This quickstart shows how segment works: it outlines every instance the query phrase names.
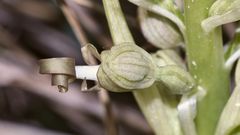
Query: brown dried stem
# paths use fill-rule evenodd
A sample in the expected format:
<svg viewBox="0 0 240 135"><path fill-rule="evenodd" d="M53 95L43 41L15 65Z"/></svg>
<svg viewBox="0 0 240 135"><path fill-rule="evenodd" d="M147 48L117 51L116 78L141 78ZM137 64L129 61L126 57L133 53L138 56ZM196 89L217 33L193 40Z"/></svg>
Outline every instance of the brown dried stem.
<svg viewBox="0 0 240 135"><path fill-rule="evenodd" d="M111 106L110 99L108 93L105 89L101 89L101 90L98 94L100 100L104 107L105 111L105 118L104 122L106 127L106 134L109 135L117 135L117 129L115 125L115 121ZM86 37L84 32L81 26L78 22L75 14L68 5L66 1L60 1L59 4L64 14L72 28L76 36L82 47L87 43L88 43L87 37ZM86 58L90 63L91 64L96 65L97 63L96 59L91 55L91 57ZM83 52L81 53L85 53L87 52ZM95 83L97 83L96 81ZM90 59L92 60L89 60Z"/></svg>

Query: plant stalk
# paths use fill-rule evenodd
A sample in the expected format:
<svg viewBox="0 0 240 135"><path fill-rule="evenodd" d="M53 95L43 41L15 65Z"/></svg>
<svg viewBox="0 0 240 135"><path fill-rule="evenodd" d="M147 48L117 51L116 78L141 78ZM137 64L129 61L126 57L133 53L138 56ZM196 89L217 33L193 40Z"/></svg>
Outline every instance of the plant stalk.
<svg viewBox="0 0 240 135"><path fill-rule="evenodd" d="M171 95L165 91L167 89L163 86L158 86L155 84L149 88L142 90L134 90L133 94L139 106L147 120L150 125L154 131L155 135L182 135L182 133L180 123L178 119L178 113L176 108L178 103L175 96Z"/></svg>
<svg viewBox="0 0 240 135"><path fill-rule="evenodd" d="M196 124L198 135L213 135L219 118L222 110L227 101L229 97L229 72L225 69L224 64L224 59L222 37L221 28L217 28L209 33L205 33L201 27L201 22L208 16L208 12L210 7L215 0L185 0L185 13L186 35L186 45L189 70L194 77L199 86L197 88L205 89L206 93L205 97L198 101Z"/></svg>
<svg viewBox="0 0 240 135"><path fill-rule="evenodd" d="M176 108L177 104L177 100L175 96L170 95L164 91L166 88L153 84L150 88L139 90L133 90L133 94L138 104L150 125L154 131L156 135L182 135L182 132L180 127L180 123L178 119L177 110ZM120 6L119 0L103 0L103 3L109 26L114 45L120 45L121 43L128 42L132 42L134 46L135 45L131 34L128 27Z"/></svg>

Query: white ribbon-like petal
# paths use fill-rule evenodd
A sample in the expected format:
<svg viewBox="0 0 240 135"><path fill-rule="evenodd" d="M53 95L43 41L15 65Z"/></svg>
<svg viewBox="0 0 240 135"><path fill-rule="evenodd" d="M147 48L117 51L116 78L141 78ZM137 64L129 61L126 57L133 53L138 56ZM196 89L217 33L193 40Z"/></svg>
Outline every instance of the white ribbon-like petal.
<svg viewBox="0 0 240 135"><path fill-rule="evenodd" d="M195 89L195 91L188 93L184 95L183 96L179 105L178 104L178 109L179 117L184 134L185 135L197 135L196 129L195 125L194 120L197 114L197 101L203 100L201 99L204 98L206 94L206 90L203 87L199 86Z"/></svg>
<svg viewBox="0 0 240 135"><path fill-rule="evenodd" d="M97 81L97 72L99 68L99 65L95 65L97 66L75 66L76 76L77 79L81 79L92 80Z"/></svg>

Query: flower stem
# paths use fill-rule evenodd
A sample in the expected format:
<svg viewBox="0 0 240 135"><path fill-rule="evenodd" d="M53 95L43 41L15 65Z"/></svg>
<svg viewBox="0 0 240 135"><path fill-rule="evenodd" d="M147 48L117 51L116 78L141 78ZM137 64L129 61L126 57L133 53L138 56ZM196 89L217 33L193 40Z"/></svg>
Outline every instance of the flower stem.
<svg viewBox="0 0 240 135"><path fill-rule="evenodd" d="M115 45L121 44L123 42L134 42L133 38L129 30L121 9L120 4L118 0L103 0L103 4L104 6L105 12L108 22L108 26L109 26L113 41Z"/></svg>
<svg viewBox="0 0 240 135"><path fill-rule="evenodd" d="M188 63L189 69L191 73L195 78L198 83L198 85L205 89L207 93L203 99L198 102L196 122L197 129L198 135L213 135L221 112L229 96L229 74L224 67L224 60L221 29L217 28L210 33L206 34L201 27L201 22L208 16L208 12L210 7L215 0L185 0L185 14L186 34L186 38Z"/></svg>
<svg viewBox="0 0 240 135"><path fill-rule="evenodd" d="M156 135L182 135L182 132L180 127L180 123L178 119L176 105L177 107L177 101L176 96L169 95L169 94L165 92L165 88L158 86L155 84L150 87L150 88L139 90L135 90L134 89L133 94L137 102L150 125L153 129ZM104 7L107 18L114 44L115 45L117 45L126 42L130 42L134 43L134 41L126 23L126 21L123 15L120 5L119 0L103 0Z"/></svg>
<svg viewBox="0 0 240 135"><path fill-rule="evenodd" d="M182 133L180 123L178 119L178 113L176 108L178 103L176 98L177 97L166 92L166 88L163 86L158 86L155 84L149 88L142 90L137 90L133 92L133 94L139 106L156 135L182 135Z"/></svg>

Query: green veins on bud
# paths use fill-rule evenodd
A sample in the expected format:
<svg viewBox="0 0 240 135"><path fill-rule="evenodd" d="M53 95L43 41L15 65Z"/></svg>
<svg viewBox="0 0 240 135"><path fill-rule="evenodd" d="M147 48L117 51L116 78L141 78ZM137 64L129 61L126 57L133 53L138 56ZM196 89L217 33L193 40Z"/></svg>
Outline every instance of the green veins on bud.
<svg viewBox="0 0 240 135"><path fill-rule="evenodd" d="M101 57L102 62L99 69L97 74L98 80L101 86L111 91L118 92L125 92L134 90L138 89L142 89L150 87L155 82L160 85L166 86L172 94L182 94L186 93L191 90L194 85L194 81L188 72L187 72L181 67L174 63L176 62L170 60L170 56L166 56L175 53L169 50L167 55L161 54L160 52L159 56L160 56L159 60L163 60L164 63L163 66L158 66L155 62L157 61L152 58L151 55L136 45L133 45L133 43L122 43L124 44L114 46L111 50L102 52Z"/></svg>
<svg viewBox="0 0 240 135"><path fill-rule="evenodd" d="M168 48L172 48L180 45L183 44L183 39L181 34L177 27L177 26L168 19L164 17L147 10L143 8L139 8L138 10L138 14L142 31L147 40L155 46L161 48L165 49Z"/></svg>
<svg viewBox="0 0 240 135"><path fill-rule="evenodd" d="M160 68L158 68L157 73L157 81L161 82L160 83L160 85L165 85L169 90L172 94L177 94L181 95L186 93L190 91L191 91L195 84L193 79L188 72L187 72L183 69L178 66L174 65L170 65L168 66L164 66Z"/></svg>
<svg viewBox="0 0 240 135"><path fill-rule="evenodd" d="M206 32L210 32L213 29L221 25L232 22L240 20L240 0L217 0L211 7L209 11L209 17L206 19L202 21L202 27Z"/></svg>
<svg viewBox="0 0 240 135"><path fill-rule="evenodd" d="M181 58L176 52L176 51L169 49L165 50L161 50L153 54L152 55L153 59L157 66L157 72L156 70L157 75L156 76L157 80L160 84L161 85L165 85L169 90L172 94L184 94L188 92L193 88L195 84L194 80L191 76L187 71L185 71L186 68Z"/></svg>
<svg viewBox="0 0 240 135"><path fill-rule="evenodd" d="M112 47L110 51L103 51L101 54L101 58L102 62L99 69L97 74L98 80L101 86L111 91L120 92L130 91L134 89L142 89L150 87L154 82L155 80L155 66L151 57L148 53L136 45L131 45L134 43L123 43L123 44Z"/></svg>

